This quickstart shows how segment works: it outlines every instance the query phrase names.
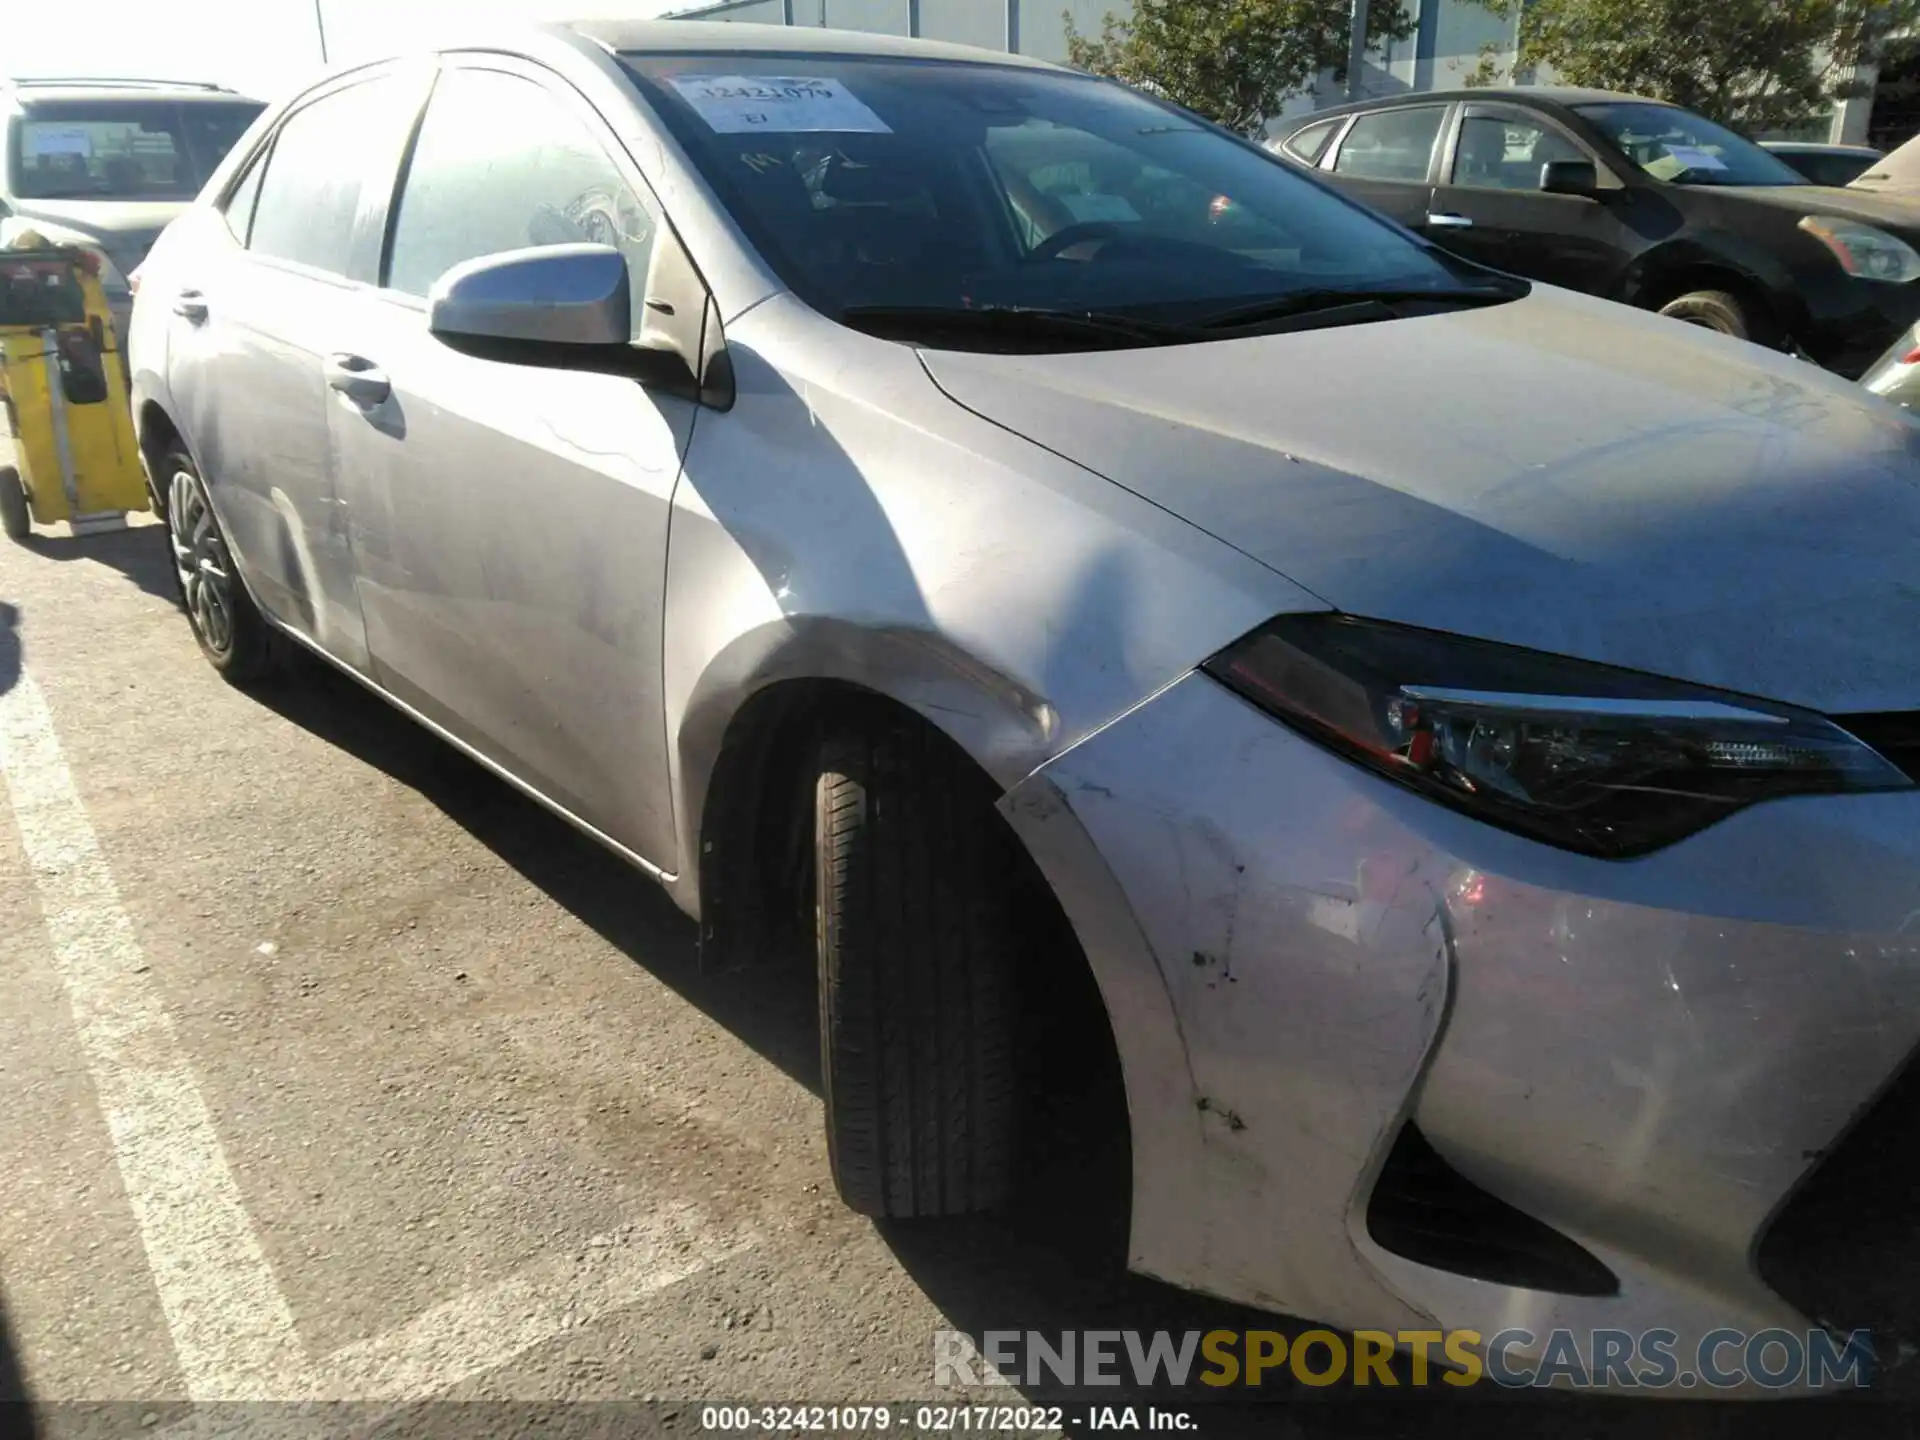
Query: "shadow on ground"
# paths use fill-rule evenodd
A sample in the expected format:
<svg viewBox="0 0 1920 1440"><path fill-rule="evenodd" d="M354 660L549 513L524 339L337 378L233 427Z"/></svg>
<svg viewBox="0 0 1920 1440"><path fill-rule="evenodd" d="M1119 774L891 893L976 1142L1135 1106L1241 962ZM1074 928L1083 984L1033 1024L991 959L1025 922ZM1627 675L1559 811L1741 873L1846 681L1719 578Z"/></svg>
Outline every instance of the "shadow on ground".
<svg viewBox="0 0 1920 1440"><path fill-rule="evenodd" d="M11 603L0 601L0 694L4 694L18 682L23 664L22 644L19 632L19 609Z"/></svg>
<svg viewBox="0 0 1920 1440"><path fill-rule="evenodd" d="M83 536L50 535L37 532L19 543L38 557L65 563L87 562L111 568L143 591L172 602L177 600L176 583L170 569L167 534L163 526L141 523L122 530L111 530Z"/></svg>
<svg viewBox="0 0 1920 1440"><path fill-rule="evenodd" d="M1301 1323L1180 1291L1124 1270L1128 1157L1109 1051L1045 1031L1045 1015L1030 1047L1038 1055L1022 1201L1011 1213L956 1222L882 1224L882 1232L906 1269L957 1330L1040 1330L1054 1342L1065 1331L1304 1330ZM807 1087L819 1092L816 998L806 959L717 976L700 969L694 927L652 883L353 683L313 661L260 697L282 715L415 789L531 881L654 976ZM1832 1434L1918 1433L1911 1411L1882 1404L1805 1407L1570 1399L1443 1387L1414 1391L1404 1362L1398 1393L1284 1383L1255 1403L1226 1401L1192 1383L1180 1391L1023 1384L1007 1391L1007 1403L1059 1403L1067 1409L1070 1433L1085 1433L1090 1408L1134 1404L1191 1412L1201 1433L1211 1436L1423 1436L1432 1433L1530 1437L1804 1435L1812 1425Z"/></svg>
<svg viewBox="0 0 1920 1440"><path fill-rule="evenodd" d="M21 1362L18 1355L4 1304L0 1301L0 1432L14 1440L33 1440L36 1433L36 1418L29 1406L30 1399Z"/></svg>

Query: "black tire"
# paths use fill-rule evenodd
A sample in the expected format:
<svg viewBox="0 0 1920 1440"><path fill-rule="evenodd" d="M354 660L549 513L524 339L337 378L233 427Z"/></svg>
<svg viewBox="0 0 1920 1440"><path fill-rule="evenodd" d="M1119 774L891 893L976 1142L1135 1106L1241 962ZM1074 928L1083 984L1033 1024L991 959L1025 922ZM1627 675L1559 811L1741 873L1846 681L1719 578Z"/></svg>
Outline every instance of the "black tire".
<svg viewBox="0 0 1920 1440"><path fill-rule="evenodd" d="M277 634L260 613L231 560L231 554L193 460L181 450L168 453L154 493L165 493L165 504L160 508L171 553L178 597L204 657L226 680L237 685L250 685L271 677L281 666L281 643Z"/></svg>
<svg viewBox="0 0 1920 1440"><path fill-rule="evenodd" d="M1722 291L1701 290L1688 292L1675 297L1658 308L1660 314L1732 337L1766 345L1775 343L1768 320L1749 302L1736 295Z"/></svg>
<svg viewBox="0 0 1920 1440"><path fill-rule="evenodd" d="M1015 968L1021 943L1018 875L1011 862L1012 837L992 807L992 791L948 740L909 717L877 705L849 710L819 748L815 800L815 885L823 1082L829 1152L835 1183L846 1204L865 1215L899 1217L949 1216L994 1208L1009 1197L1014 1170L1019 1077L1015 1057Z"/></svg>
<svg viewBox="0 0 1920 1440"><path fill-rule="evenodd" d="M26 540L31 534L32 520L25 492L17 471L10 467L0 467L0 526L8 538L18 541Z"/></svg>

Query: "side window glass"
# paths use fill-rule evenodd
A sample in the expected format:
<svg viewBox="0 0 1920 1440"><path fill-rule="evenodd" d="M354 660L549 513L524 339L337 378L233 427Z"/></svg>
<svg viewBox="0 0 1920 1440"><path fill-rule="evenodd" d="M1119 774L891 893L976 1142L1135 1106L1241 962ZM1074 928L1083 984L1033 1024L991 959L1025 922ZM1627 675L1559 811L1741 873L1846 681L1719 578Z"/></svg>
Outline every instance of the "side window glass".
<svg viewBox="0 0 1920 1440"><path fill-rule="evenodd" d="M497 71L456 69L442 73L429 103L399 203L386 279L387 287L422 297L450 267L475 257L529 247L586 242L614 245L628 257L637 331L655 225L652 215L584 123L545 88L529 80Z"/></svg>
<svg viewBox="0 0 1920 1440"><path fill-rule="evenodd" d="M1308 126L1288 138L1285 143L1286 150L1296 158L1310 165L1317 163L1340 124L1339 118Z"/></svg>
<svg viewBox="0 0 1920 1440"><path fill-rule="evenodd" d="M1543 166L1551 161L1587 159L1576 145L1544 124L1515 116L1469 116L1463 124L1453 166L1453 184L1464 187L1524 191L1538 191Z"/></svg>
<svg viewBox="0 0 1920 1440"><path fill-rule="evenodd" d="M1355 178L1422 183L1427 178L1431 155L1446 113L1443 106L1419 106L1393 109L1360 116L1353 123L1342 142L1333 167L1335 171Z"/></svg>
<svg viewBox="0 0 1920 1440"><path fill-rule="evenodd" d="M350 272L356 219L368 157L388 154L385 128L397 122L394 81L376 79L328 95L295 112L279 129L254 208L248 247L255 252L346 276Z"/></svg>
<svg viewBox="0 0 1920 1440"><path fill-rule="evenodd" d="M239 184L232 192L225 206L227 225L242 245L247 245L259 193L266 170L271 146L254 158Z"/></svg>

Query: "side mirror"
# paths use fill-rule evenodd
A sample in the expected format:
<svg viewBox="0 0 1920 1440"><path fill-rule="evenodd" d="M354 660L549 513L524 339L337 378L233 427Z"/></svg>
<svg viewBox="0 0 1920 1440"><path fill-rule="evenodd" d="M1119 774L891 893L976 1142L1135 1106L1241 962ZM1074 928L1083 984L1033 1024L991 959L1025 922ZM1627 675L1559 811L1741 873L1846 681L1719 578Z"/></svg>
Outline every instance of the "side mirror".
<svg viewBox="0 0 1920 1440"><path fill-rule="evenodd" d="M1542 165L1539 188L1543 193L1593 198L1600 190L1596 164L1588 159L1547 161Z"/></svg>
<svg viewBox="0 0 1920 1440"><path fill-rule="evenodd" d="M631 282L625 257L614 247L598 244L569 244L509 251L478 257L451 268L433 286L428 299L430 332L451 348L481 358L516 364L627 375L646 383L691 387L695 378L687 358L677 351L632 344Z"/></svg>

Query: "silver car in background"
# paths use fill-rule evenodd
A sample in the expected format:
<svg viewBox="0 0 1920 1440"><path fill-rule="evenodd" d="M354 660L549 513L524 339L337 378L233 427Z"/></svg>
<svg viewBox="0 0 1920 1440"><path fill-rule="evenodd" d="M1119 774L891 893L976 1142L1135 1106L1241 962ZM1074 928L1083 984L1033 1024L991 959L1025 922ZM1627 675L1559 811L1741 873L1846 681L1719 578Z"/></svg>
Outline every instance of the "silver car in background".
<svg viewBox="0 0 1920 1440"><path fill-rule="evenodd" d="M1012 56L807 29L582 21L340 73L274 111L149 257L132 337L138 428L200 647L234 681L260 680L292 649L320 654L629 860L699 921L708 954L751 974L801 916L820 969L825 1110L834 1176L848 1203L872 1215L947 1216L1004 1202L1017 1164L1029 982L1052 969L1091 976L1125 1083L1132 1162L1130 1264L1185 1287L1351 1327L1673 1331L1682 1365L1715 1329L1848 1325L1847 1228L1821 1230L1829 1171L1862 1203L1847 1136L1920 1045L1920 448L1897 411L1786 356L1455 261L1244 142L1138 92Z"/></svg>
<svg viewBox="0 0 1920 1440"><path fill-rule="evenodd" d="M218 165L265 108L264 103L215 85L162 80L41 78L0 81L0 248L29 230L56 244L82 246L100 256L102 286L123 337L132 301L130 280L161 230L188 207Z"/></svg>

